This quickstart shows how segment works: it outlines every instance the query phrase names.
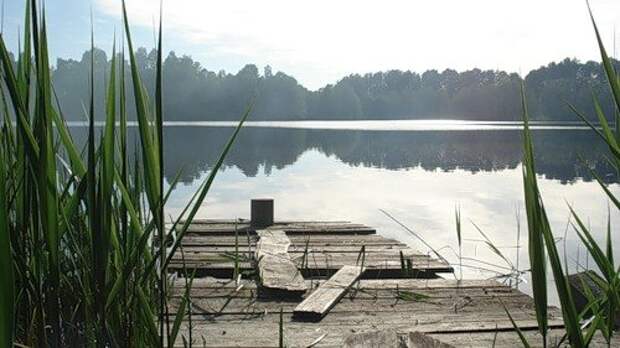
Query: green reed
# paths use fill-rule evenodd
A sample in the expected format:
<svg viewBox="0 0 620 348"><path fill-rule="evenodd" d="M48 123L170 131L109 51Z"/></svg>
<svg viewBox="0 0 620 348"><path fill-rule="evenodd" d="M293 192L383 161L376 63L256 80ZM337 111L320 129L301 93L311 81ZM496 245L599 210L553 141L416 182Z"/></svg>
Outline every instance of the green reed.
<svg viewBox="0 0 620 348"><path fill-rule="evenodd" d="M95 127L95 99L94 57L91 57L90 98L88 105L88 138L84 151L73 140L54 92L48 55L45 8L38 8L37 0L27 0L24 21L23 42L15 65L0 35L0 112L2 116L0 146L0 285L0 346L8 347L16 343L28 346L124 346L172 346L178 337L183 319L189 310L189 292L193 277L188 282L177 314L172 317L168 310L168 265L178 248L185 232L205 198L224 159L249 113L248 108L208 176L175 222L171 231L164 227L164 207L177 179L172 182L164 193L162 43L162 23L160 19L154 104L150 101L136 64L126 9L123 1L123 21L141 147L131 156L127 150L127 115L124 46L118 58L114 44L105 97L105 123L101 130Z"/></svg>
<svg viewBox="0 0 620 348"><path fill-rule="evenodd" d="M584 224L572 206L568 206L572 216L571 225L592 258L602 276L602 280L597 277L590 277L603 291L600 297L588 296L590 302L581 313L576 309L567 277L559 254L537 182L531 132L529 126L529 118L524 93L522 93L524 127L523 136L524 149L523 168L523 181L529 236L529 254L531 267L533 293L539 329L543 339L543 345L547 346L548 321L547 310L546 263L549 262L560 303L566 333L562 341L567 340L572 347L586 347L590 342L596 333L600 332L605 340L609 343L614 332L614 323L620 300L620 269L614 262L611 238L611 224L608 219L605 246L599 244L593 237L593 231ZM596 96L594 96L595 110L600 126L596 126L574 107L569 105L574 112L607 144L611 155L610 163L620 171L620 115L617 111L612 117L615 121L615 128L611 128L601 108ZM605 49L591 11L590 15L594 29L605 71L617 110L620 110L620 81ZM591 171L603 190L616 209L620 210L620 201L609 189L596 172ZM517 327L520 337L525 347L530 345Z"/></svg>

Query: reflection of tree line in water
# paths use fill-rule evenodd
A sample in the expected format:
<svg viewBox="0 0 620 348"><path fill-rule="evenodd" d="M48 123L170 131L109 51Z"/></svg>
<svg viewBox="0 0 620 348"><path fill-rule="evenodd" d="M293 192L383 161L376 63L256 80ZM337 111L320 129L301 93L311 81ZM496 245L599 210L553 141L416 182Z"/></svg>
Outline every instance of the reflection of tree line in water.
<svg viewBox="0 0 620 348"><path fill-rule="evenodd" d="M225 167L237 167L248 177L255 177L262 168L267 175L274 169L281 169L295 163L302 154L309 150L315 149L328 156L333 156L351 166L377 167L393 170L421 167L426 170L437 170L448 171L460 169L474 173L482 171L494 171L516 168L522 161L522 143L520 131L425 131L421 132L401 131L373 131L248 128L242 130L236 145L225 160ZM533 132L537 161L537 172L548 178L568 182L581 178L588 181L593 179L588 169L582 164L580 157L593 167L609 182L615 181L615 176L612 168L602 155L607 151L605 145L589 131L550 130ZM165 132L165 175L169 181L182 169L182 182L191 182L208 170L215 161L220 149L228 138L232 128L190 127L166 127ZM73 130L77 139L85 137L85 129ZM131 135L128 143L133 143Z"/></svg>

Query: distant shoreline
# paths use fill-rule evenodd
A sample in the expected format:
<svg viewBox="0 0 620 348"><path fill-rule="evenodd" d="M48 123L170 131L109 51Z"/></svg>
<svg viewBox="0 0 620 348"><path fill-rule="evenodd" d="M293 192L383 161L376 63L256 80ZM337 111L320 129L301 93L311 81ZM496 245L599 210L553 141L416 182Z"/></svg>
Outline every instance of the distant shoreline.
<svg viewBox="0 0 620 348"><path fill-rule="evenodd" d="M456 120L428 120L340 120L318 121L314 120L302 121L247 121L243 127L270 128L308 129L321 130L357 130L380 131L452 131L497 130L521 130L523 126L521 121L478 121ZM589 127L578 121L530 121L531 129L536 130L589 130ZM166 121L163 126L170 127L236 127L238 122L230 121ZM78 122L72 121L67 123L69 127L87 127L89 122ZM127 126L136 126L138 122L130 121ZM105 122L97 121L95 126L102 126Z"/></svg>

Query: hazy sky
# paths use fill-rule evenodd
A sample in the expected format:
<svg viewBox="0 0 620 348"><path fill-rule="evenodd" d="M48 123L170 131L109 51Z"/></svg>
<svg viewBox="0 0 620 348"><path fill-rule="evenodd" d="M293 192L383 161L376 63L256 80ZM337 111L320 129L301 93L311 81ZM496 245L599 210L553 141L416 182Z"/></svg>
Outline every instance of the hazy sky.
<svg viewBox="0 0 620 348"><path fill-rule="evenodd" d="M315 89L351 73L361 73L392 69L423 71L429 69L453 68L460 71L475 67L525 73L551 61L572 57L583 60L596 59L598 53L584 0L423 0L387 0L377 1L353 0L269 0L255 1L164 0L165 49L190 55L210 70L235 72L247 63L255 63L261 68L268 64L295 77L308 88ZM47 0L48 17L52 56L79 58L89 46L90 10L94 13L97 46L110 51L114 30L120 35L120 0ZM138 46L154 46L153 27L159 16L159 0L127 0L130 19ZM611 53L615 24L620 31L620 0L591 0L593 10ZM21 24L24 0L5 0L4 32L12 48L17 46L17 27Z"/></svg>

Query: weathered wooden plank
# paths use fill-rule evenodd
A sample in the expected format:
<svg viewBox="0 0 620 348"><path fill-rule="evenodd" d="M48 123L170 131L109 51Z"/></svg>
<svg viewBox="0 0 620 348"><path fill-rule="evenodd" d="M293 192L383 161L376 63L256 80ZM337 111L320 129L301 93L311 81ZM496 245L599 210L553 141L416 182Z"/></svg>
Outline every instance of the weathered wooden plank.
<svg viewBox="0 0 620 348"><path fill-rule="evenodd" d="M309 247L334 246L339 246L354 247L358 249L364 246L377 246L379 247L384 246L388 247L390 246L397 247L395 246L407 247L407 245L384 239L372 240L358 240L337 238L330 240L317 240L313 239L307 242L303 239L299 240L295 240L294 236L288 236L291 241L291 246L297 249L303 249L307 244ZM239 248L251 246L254 247L256 243L254 238L248 243L246 236L240 236L237 242L232 238L227 237L223 238L217 238L214 236L211 238L194 238L191 236L186 236L181 243L185 247L218 246L223 246L234 247L236 244ZM372 236L374 235L360 235L360 237Z"/></svg>
<svg viewBox="0 0 620 348"><path fill-rule="evenodd" d="M409 278L430 279L437 278L437 273L448 273L453 271L452 267L439 261L430 259L417 262L412 262L411 272L406 272L402 269L399 261L373 260L366 260L364 264L365 270L361 277L364 279ZM185 269L192 271L196 269L196 277L210 276L222 278L231 278L233 274L235 266L234 261L220 262L208 262L197 260L186 260L185 265L180 260L176 260L170 263L169 268L170 272L181 272ZM297 268L299 276L303 278L320 278L329 277L339 270L344 265L351 264L351 260L337 260L333 261L325 260L318 260L315 262L311 260L306 267ZM246 272L251 271L255 268L248 262L240 262L238 266L240 270Z"/></svg>
<svg viewBox="0 0 620 348"><path fill-rule="evenodd" d="M497 299L501 299L507 307L521 312L515 314L515 318L523 318L535 319L533 308L530 304L531 299L525 295L512 293L501 296L493 297L481 294L472 294L461 297L451 297L447 294L435 295L415 294L419 299L412 298L405 300L401 299L396 292L390 293L384 291L375 298L368 294L360 293L344 296L328 313L324 318L325 323L339 319L344 320L361 312L368 316L392 318L404 317L408 320L428 320L439 315L455 315L462 319L470 317L473 321L482 316L494 316L505 319L505 313L500 312L503 308ZM193 299L194 315L198 318L208 319L210 315L217 314L235 315L260 314L267 312L276 313L281 310L287 315L292 314L297 321L317 321L321 318L314 314L312 318L300 317L295 312L297 303L291 301L287 302L281 302L257 299L256 294L246 292L244 297L231 295L227 297L223 294L219 297L213 297L209 298L199 297ZM170 313L175 313L181 300L177 296L170 301Z"/></svg>
<svg viewBox="0 0 620 348"><path fill-rule="evenodd" d="M404 321L398 323L377 321L378 320L348 322L344 318L342 322L327 326L322 323L314 323L284 322L284 329L285 345L293 347L307 347L318 338L327 334L317 347L342 347L345 337L353 333L375 330L393 329L403 336L412 331L431 332L436 325L432 323L419 323L414 320ZM194 330L209 338L206 343L206 347L278 347L278 313L273 313L273 320L264 321L262 317L253 320L249 319L236 321L221 321L217 320L212 322L194 323ZM455 323L452 327L451 335L459 335L463 332L474 331L481 327L491 334L491 342L494 330L509 330L513 328L509 320L498 320L494 322L485 321L482 326L477 323ZM518 321L517 324L525 330L535 330L535 319L526 321ZM185 325L180 333L187 335ZM475 346L478 347L491 347L492 344ZM519 346L513 344L500 347L510 347ZM515 332L515 338L518 339Z"/></svg>
<svg viewBox="0 0 620 348"><path fill-rule="evenodd" d="M356 264L363 264L373 268L398 269L402 268L400 257L398 252L392 253L375 252L377 253L367 253L363 258L354 253L314 253L310 254L296 253L288 253L288 258L295 263L299 264L300 268L326 268L333 269L337 266L336 270L345 265ZM248 260L250 253L243 251L236 252L224 253L185 253L185 256L177 255L172 259L173 263L180 263L184 259L187 264L203 264L207 266L214 263L233 263L234 256ZM412 254L404 258L410 261L413 268L424 268L428 269L436 267L445 268L449 268L449 265L443 261L432 258L427 255L420 255Z"/></svg>
<svg viewBox="0 0 620 348"><path fill-rule="evenodd" d="M326 246L328 247L310 248L307 250L290 247L288 251L292 258L299 258L305 255L309 258L316 257L324 257L334 259L348 259L352 258L355 260L361 254L359 248L346 248L338 246L334 247ZM254 254L253 248L247 247L192 247L183 249L184 258L203 258L207 259L219 255L236 253L243 256L250 256ZM398 249L394 249L383 247L370 247L365 249L364 255L366 259L375 258L383 258L391 260L400 260L401 252L404 258L427 259L431 258L430 255L421 253L415 250L407 248ZM172 259L181 259L183 255L179 253Z"/></svg>
<svg viewBox="0 0 620 348"><path fill-rule="evenodd" d="M273 230L258 230L259 239L256 250L256 255L261 285L264 290L288 293L292 295L301 295L308 289L302 276L297 267L290 258L288 252L290 241L283 231Z"/></svg>
<svg viewBox="0 0 620 348"><path fill-rule="evenodd" d="M328 227L325 228L309 226L307 227L285 227L280 229L290 235L302 235L306 236L328 234L337 234L353 236L360 235L371 235L376 233L375 229L367 227L346 228ZM219 228L205 228L192 225L186 232L187 235L211 235L230 236L236 233L254 235L256 231L248 227L240 227L236 229L227 227Z"/></svg>
<svg viewBox="0 0 620 348"><path fill-rule="evenodd" d="M344 265L356 264L356 258L318 258L314 259L310 258L305 261L300 257L291 260L302 272L310 272L313 270L326 270L334 273ZM212 254L201 257L186 256L185 261L188 268L230 267L234 267L234 262L231 257L218 254ZM366 259L363 265L368 267L368 270L391 270L398 271L404 274L407 270L401 268L400 262L396 261L388 261L389 259L378 257ZM446 264L436 260L428 258L410 258L413 271L418 270L427 270L439 272L444 269L450 269ZM176 266L182 266L182 259L176 257L171 264ZM251 264L251 261L241 257L241 263Z"/></svg>
<svg viewBox="0 0 620 348"><path fill-rule="evenodd" d="M183 253L186 259L190 257L194 258L201 257L207 258L219 255L230 255L239 254L240 256L249 257L253 256L255 252L255 246L250 247L246 245L237 247L231 246L216 246L183 248ZM360 253L358 248L345 248L337 246L333 247L329 246L307 250L294 248L290 246L288 252L293 260L304 256L304 254L308 257L323 255L327 257L357 258ZM399 260L401 251L403 252L403 256L407 258L422 259L429 259L433 256L407 248L398 249L380 246L382 247L378 247L366 248L365 254L367 258L376 257L381 257ZM174 255L173 259L183 259L180 252Z"/></svg>
<svg viewBox="0 0 620 348"><path fill-rule="evenodd" d="M407 348L455 348L455 346L442 342L436 339L429 335L419 332L410 332L407 338L408 342L407 343Z"/></svg>
<svg viewBox="0 0 620 348"><path fill-rule="evenodd" d="M388 329L389 330L381 330L361 332L352 334L344 338L343 348L368 348L391 347L401 347L399 337L396 331Z"/></svg>
<svg viewBox="0 0 620 348"><path fill-rule="evenodd" d="M375 234L367 235L349 235L327 234L309 236L292 234L288 236L293 245L319 244L334 245L356 245L361 247L363 245L406 245L401 242ZM183 245L235 245L235 239L234 234L230 235L197 235L186 235L183 239ZM255 235L249 235L241 231L238 235L238 243L247 243L249 237L250 241L255 243L257 239Z"/></svg>
<svg viewBox="0 0 620 348"><path fill-rule="evenodd" d="M356 299L363 298L379 299L385 297L394 299L396 295L411 293L422 295L429 298L477 296L497 297L518 295L527 296L518 290L501 284L495 281L481 281L477 284L473 281L463 284L458 287L450 287L448 282L441 284L435 283L443 279L392 279L370 280L360 279L348 296ZM196 278L193 283L192 290L192 298L196 299L203 298L227 297L234 292L236 297L246 297L256 292L257 287L254 281L241 279L238 283L234 281L229 281L225 284L221 283L222 279L208 277L206 278ZM184 294L185 284L182 279L173 283L174 296L180 296ZM305 280L308 287L314 289L328 280ZM243 290L236 292L239 285L243 285ZM200 281L205 279L209 279L208 283Z"/></svg>
<svg viewBox="0 0 620 348"><path fill-rule="evenodd" d="M325 243L318 245L316 243L307 245L307 250L305 244L296 244L292 242L289 248L288 252L293 254L308 253L348 253L359 254L362 246L352 245L332 245L329 243ZM236 248L234 245L184 245L183 250L185 254L196 253L228 253L236 251L250 253L255 248L255 244L250 245L247 242L238 244ZM386 245L368 245L364 247L367 254L377 253L381 252L394 253L398 256L400 250L407 256L414 256L421 255L428 256L430 255L412 249L405 245L397 245L390 244Z"/></svg>
<svg viewBox="0 0 620 348"><path fill-rule="evenodd" d="M363 322L409 322L414 321L418 323L465 322L486 322L486 328L497 320L508 320L502 307L507 305L516 321L536 320L534 308L531 298L515 289L501 285L494 281L463 281L460 288L449 288L456 282L437 279L432 281L416 280L405 280L402 288L394 281L361 281L350 290L350 294L341 299L321 322L324 326L340 322L356 321ZM193 297L195 320L198 321L211 318L214 313L227 314L217 320L233 320L237 318L259 316L255 319L267 320L266 313L276 314L282 309L287 316L293 313L296 303L292 302L257 299L255 290L251 289L253 283L242 281L243 290L235 293L229 284L222 284L214 280L208 280L209 288L204 288ZM559 311L551 309L550 319L560 319ZM171 312L174 313L179 300L177 296L171 303ZM371 287L384 289L374 291L368 289L368 284L375 284ZM217 293L214 287L226 287ZM202 286L199 281L196 286Z"/></svg>
<svg viewBox="0 0 620 348"><path fill-rule="evenodd" d="M356 235L360 234L364 235L371 234L375 234L376 230L363 224L341 223L316 223L312 222L284 223L277 222L270 226L262 228L284 231L289 234L300 234L304 235L323 234L342 234ZM199 235L203 234L214 235L231 235L235 233L243 233L256 234L255 226L247 222L240 222L238 223L215 223L199 224L193 223L188 227L187 232L190 235Z"/></svg>
<svg viewBox="0 0 620 348"><path fill-rule="evenodd" d="M274 222L277 224L299 224L297 223L306 224L348 224L352 222L345 220L279 220ZM244 223L250 223L250 219L240 218L238 219L193 219L192 224L225 224ZM183 224L187 221L185 220L181 220L180 223Z"/></svg>
<svg viewBox="0 0 620 348"><path fill-rule="evenodd" d="M396 331L392 329L385 330L369 331L352 334L344 338L343 348L367 348L390 347L424 348L455 348L455 346L440 342L440 341L426 334L419 332L410 332L407 338L401 339Z"/></svg>
<svg viewBox="0 0 620 348"><path fill-rule="evenodd" d="M349 289L359 278L364 271L363 267L357 266L344 266L338 271L332 277L321 285L298 305L294 311L294 315L297 319L301 320L318 321L340 300Z"/></svg>
<svg viewBox="0 0 620 348"><path fill-rule="evenodd" d="M394 289L371 290L360 288L358 290L359 282L339 301L341 308L352 308L357 304L364 306L370 304L374 306L387 306L391 309L409 302L425 302L436 305L446 302L453 305L464 298L474 302L480 299L493 297L498 298L515 297L525 301L527 296L518 292L494 292L487 289L460 289L458 293L449 289L418 290ZM218 289L192 288L192 298L195 303L209 304L224 301L230 301L230 308L241 307L256 299L257 288L244 287L237 292L233 289L224 288ZM177 302L184 293L180 291L171 297ZM256 308L264 308L263 302L255 304ZM280 305L276 302L274 306ZM293 301L292 306L296 305Z"/></svg>
<svg viewBox="0 0 620 348"><path fill-rule="evenodd" d="M444 343L460 347L521 347L522 343L516 331L512 330L498 331L492 332L474 332L452 333L433 333L425 334ZM569 343L565 338L565 331L562 329L553 329L548 331L547 336L548 347L570 347ZM543 340L538 330L524 330L523 334L529 343L531 347L543 347ZM608 347L607 343L600 333L597 332L589 345L590 348L599 347ZM614 335L611 342L610 347L620 347L620 336ZM565 343L560 345L561 340Z"/></svg>
<svg viewBox="0 0 620 348"><path fill-rule="evenodd" d="M386 290L400 288L398 289L419 290L426 290L430 291L437 290L448 290L456 292L469 289L480 289L481 291L496 292L511 292L517 290L507 286L495 280L473 280L467 279L459 280L438 278L425 280L415 279L389 279L367 280L361 279L359 282L361 290ZM193 281L193 289L235 289L239 285L233 280L226 280L215 278L205 277L207 278L198 278ZM244 285L244 289L249 289L256 288L256 284L252 281L246 280L240 282ZM185 280L178 279L173 283L173 287L181 289L185 287ZM306 283L316 283L317 281L306 280Z"/></svg>
<svg viewBox="0 0 620 348"><path fill-rule="evenodd" d="M284 323L288 325L315 327L337 327L345 325L351 327L361 326L404 327L416 326L422 328L424 332L444 333L462 331L494 331L496 326L501 329L515 329L505 313L501 313L502 307L498 305L484 308L484 312L478 313L471 311L456 312L445 309L433 311L430 307L420 313L403 311L393 312L386 311L378 312L362 310L329 313L321 322L301 322L293 320L291 312L284 313ZM252 325L271 324L278 325L280 318L280 309L273 311L261 312L225 313L220 315L193 313L192 320L197 326L206 322L235 325L245 322L248 327ZM538 328L534 311L518 312L518 308L512 308L508 310L515 311L513 318L523 329ZM563 321L559 310L549 314L549 327L563 327Z"/></svg>
<svg viewBox="0 0 620 348"><path fill-rule="evenodd" d="M454 332L442 334L430 333L425 334L443 343L462 348L475 348L486 347L509 348L523 346L516 331L509 330L482 332ZM331 328L317 327L307 328L295 326L285 327L286 344L293 347L307 347L321 337L320 343L314 346L324 348L329 347L338 348L342 347L345 338L353 333L365 330L365 328L354 328L346 326L342 328ZM274 328L276 332L266 331L260 335L241 337L234 337L237 331L225 330L217 331L218 326L209 332L213 334L205 343L205 347L278 347L277 327ZM523 334L533 348L543 348L542 339L538 330L524 330ZM565 334L564 329L550 329L548 333L548 346L556 347ZM597 333L588 347L599 348L608 347L603 337ZM620 339L619 335L614 335L610 347L620 347ZM195 340L193 345L203 347L202 341L194 335ZM396 332L401 339L407 336L407 332ZM184 348L183 342L179 339L175 347ZM569 348L568 342L564 338L564 343L559 347ZM370 328L371 332L376 329Z"/></svg>

